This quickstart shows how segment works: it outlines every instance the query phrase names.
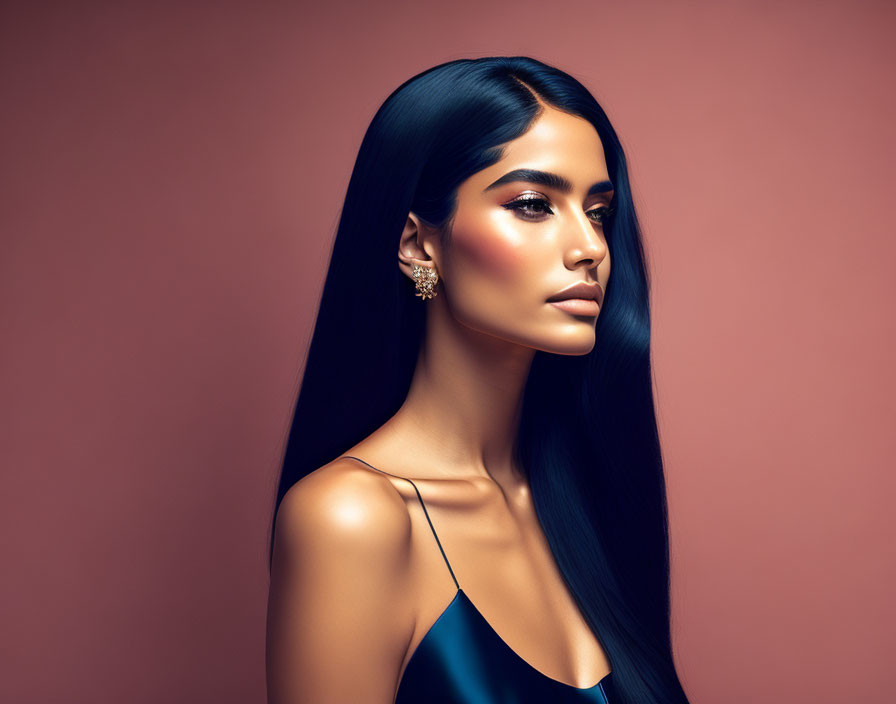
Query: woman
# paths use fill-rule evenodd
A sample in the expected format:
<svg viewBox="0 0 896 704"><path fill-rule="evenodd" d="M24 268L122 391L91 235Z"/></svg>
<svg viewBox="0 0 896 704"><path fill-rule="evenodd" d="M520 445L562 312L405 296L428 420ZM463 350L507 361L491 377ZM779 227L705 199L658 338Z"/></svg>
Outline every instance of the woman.
<svg viewBox="0 0 896 704"><path fill-rule="evenodd" d="M649 347L648 279L623 151L606 115L588 91L573 77L529 57L495 57L444 63L407 80L381 105L363 140L346 195L282 469L272 530L267 652L269 702L275 704L362 702L366 704L576 702L633 703L686 702L671 653L667 519L663 470L653 404Z"/></svg>

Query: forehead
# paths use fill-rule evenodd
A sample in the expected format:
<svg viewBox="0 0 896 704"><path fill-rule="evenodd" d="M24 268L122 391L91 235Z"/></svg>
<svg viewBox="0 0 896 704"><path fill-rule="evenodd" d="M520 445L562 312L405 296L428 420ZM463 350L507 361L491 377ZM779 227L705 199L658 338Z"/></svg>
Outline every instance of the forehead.
<svg viewBox="0 0 896 704"><path fill-rule="evenodd" d="M576 189L586 188L595 182L609 179L602 142L594 126L585 119L551 108L546 108L526 133L504 145L504 155L498 162L473 175L466 185L472 188L483 188L507 171L521 167L532 168L559 173L571 180Z"/></svg>

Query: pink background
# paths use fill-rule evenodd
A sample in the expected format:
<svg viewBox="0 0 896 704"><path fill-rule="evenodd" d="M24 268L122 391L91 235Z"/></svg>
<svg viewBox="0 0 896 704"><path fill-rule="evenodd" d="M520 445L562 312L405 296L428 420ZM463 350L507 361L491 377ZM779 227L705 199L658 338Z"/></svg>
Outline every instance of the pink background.
<svg viewBox="0 0 896 704"><path fill-rule="evenodd" d="M3 467L0 700L21 703L263 702L268 526L276 475L341 203L357 148L376 107L403 79L444 60L495 54L530 54L582 79L604 106L626 146L653 277L654 351L659 421L667 462L673 557L674 644L682 681L694 704L887 702L896 686L894 618L894 288L894 5L886 2L501 2L462 1L435 8L410 2L362 6L328 3L67 3L4 6L0 41L2 250L0 254L0 461Z"/></svg>

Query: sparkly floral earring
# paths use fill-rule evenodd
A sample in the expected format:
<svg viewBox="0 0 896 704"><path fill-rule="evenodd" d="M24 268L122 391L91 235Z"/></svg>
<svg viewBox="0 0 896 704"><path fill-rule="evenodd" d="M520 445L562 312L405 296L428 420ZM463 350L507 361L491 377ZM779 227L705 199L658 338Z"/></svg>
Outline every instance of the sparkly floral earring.
<svg viewBox="0 0 896 704"><path fill-rule="evenodd" d="M438 292L434 290L439 278L434 268L425 267L415 264L413 266L413 277L415 281L415 286L417 290L416 296L420 296L424 300L433 298Z"/></svg>

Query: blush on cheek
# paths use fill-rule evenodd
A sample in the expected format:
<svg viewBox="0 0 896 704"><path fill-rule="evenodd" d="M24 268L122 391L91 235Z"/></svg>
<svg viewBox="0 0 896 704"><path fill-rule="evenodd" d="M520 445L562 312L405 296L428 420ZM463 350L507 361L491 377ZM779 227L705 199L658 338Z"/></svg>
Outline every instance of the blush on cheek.
<svg viewBox="0 0 896 704"><path fill-rule="evenodd" d="M519 237L513 234L483 228L477 231L454 232L453 247L459 263L463 259L464 264L479 270L482 274L505 280L515 278L525 267L525 247Z"/></svg>

